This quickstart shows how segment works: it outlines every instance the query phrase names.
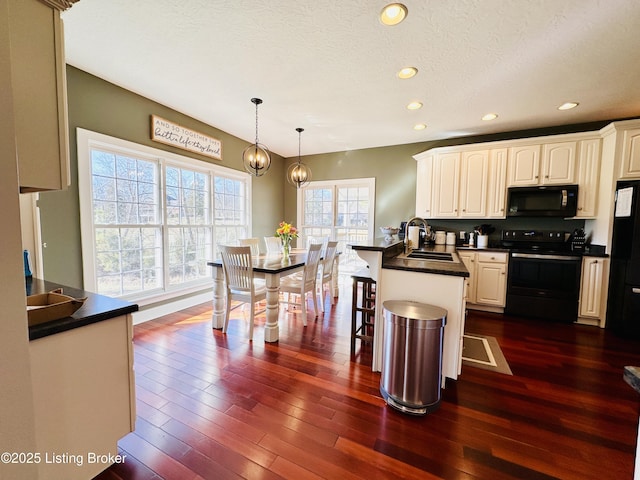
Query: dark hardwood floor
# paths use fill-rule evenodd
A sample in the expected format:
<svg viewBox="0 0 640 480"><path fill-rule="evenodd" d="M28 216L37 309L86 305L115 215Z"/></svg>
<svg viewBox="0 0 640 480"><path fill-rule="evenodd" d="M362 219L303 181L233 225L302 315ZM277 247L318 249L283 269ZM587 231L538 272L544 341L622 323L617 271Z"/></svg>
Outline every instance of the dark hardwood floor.
<svg viewBox="0 0 640 480"><path fill-rule="evenodd" d="M226 336L210 327L211 306L194 307L135 327L135 363L137 394L137 429L119 442L120 453L127 456L125 462L108 468L97 479L130 479L350 479L632 479L640 398L622 379L623 365L640 365L640 342L619 338L596 327L550 323L470 311L465 331L496 337L514 375L510 376L465 366L458 381L448 381L439 410L424 417L409 417L386 407L378 391L380 375L370 371L370 347L364 346L353 359L349 356L350 292L345 291L335 306L304 328L298 313L280 312L280 343L266 345L263 340L264 315L259 316L252 344L246 338L246 323L239 308Z"/></svg>

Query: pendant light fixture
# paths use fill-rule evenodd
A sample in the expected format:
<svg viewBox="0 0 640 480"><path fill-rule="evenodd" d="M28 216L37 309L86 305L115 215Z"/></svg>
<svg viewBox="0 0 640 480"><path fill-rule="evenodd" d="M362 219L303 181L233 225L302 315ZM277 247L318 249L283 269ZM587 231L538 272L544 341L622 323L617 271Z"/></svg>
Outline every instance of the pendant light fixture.
<svg viewBox="0 0 640 480"><path fill-rule="evenodd" d="M300 188L308 184L311 180L311 171L308 166L301 162L301 134L305 129L298 127L296 130L299 136L299 152L297 162L289 166L287 173L287 179L289 183L299 189Z"/></svg>
<svg viewBox="0 0 640 480"><path fill-rule="evenodd" d="M266 146L259 143L258 138L258 107L262 102L262 100L258 98L252 98L251 102L255 104L256 108L256 131L255 144L250 145L244 149L242 156L245 170L256 177L264 175L270 167L271 163L270 153Z"/></svg>

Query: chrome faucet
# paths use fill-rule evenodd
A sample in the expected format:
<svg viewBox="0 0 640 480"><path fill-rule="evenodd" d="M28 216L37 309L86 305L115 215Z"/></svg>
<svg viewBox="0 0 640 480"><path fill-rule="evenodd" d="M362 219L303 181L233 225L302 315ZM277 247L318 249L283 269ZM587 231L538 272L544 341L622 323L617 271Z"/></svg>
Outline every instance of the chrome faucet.
<svg viewBox="0 0 640 480"><path fill-rule="evenodd" d="M409 243L409 237L408 233L410 225L415 221L421 222L425 229L425 234L428 230L428 226L426 220L420 217L413 217L405 224L405 230L404 241L405 253L409 253L409 251L412 247L410 247ZM413 247L414 248L418 246Z"/></svg>

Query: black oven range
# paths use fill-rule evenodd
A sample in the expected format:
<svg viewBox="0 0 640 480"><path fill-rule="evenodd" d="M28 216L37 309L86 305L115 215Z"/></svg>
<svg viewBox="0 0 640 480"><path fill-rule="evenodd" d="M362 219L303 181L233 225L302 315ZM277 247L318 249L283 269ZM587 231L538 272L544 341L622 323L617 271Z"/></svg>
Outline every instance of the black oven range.
<svg viewBox="0 0 640 480"><path fill-rule="evenodd" d="M509 248L510 253L505 313L515 315L570 323L577 321L582 256L571 251L570 234L566 232L537 230L503 230L501 243L503 247Z"/></svg>

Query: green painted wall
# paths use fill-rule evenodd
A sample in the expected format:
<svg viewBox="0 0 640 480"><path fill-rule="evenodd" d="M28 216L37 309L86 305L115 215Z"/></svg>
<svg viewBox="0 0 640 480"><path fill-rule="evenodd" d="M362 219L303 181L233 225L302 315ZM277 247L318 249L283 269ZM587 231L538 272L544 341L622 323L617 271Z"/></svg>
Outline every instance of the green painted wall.
<svg viewBox="0 0 640 480"><path fill-rule="evenodd" d="M399 226L400 222L410 219L415 212L416 163L412 156L432 148L558 134L598 130L612 121L610 120L586 124L558 126L548 128L480 136L464 137L376 148L303 156L301 160L311 168L313 180L327 180L372 177L376 179L375 235L380 237L379 226ZM527 225L523 226L519 218L493 221L498 236L500 229L513 228L544 228L570 231L579 226L583 226L585 221L565 222L561 219L546 219L539 222L535 219L527 219ZM483 223L476 220L436 221L435 226L454 231L471 231L476 224ZM296 219L296 196L293 187L285 190L285 218ZM298 159L293 158L287 160L287 167Z"/></svg>
<svg viewBox="0 0 640 480"><path fill-rule="evenodd" d="M155 114L184 126L220 139L223 144L223 165L241 171L241 153L248 143L185 115L72 67L67 67L72 184L67 191L43 193L40 200L43 242L47 245L43 252L45 277L49 280L82 288L82 266L77 182L77 161L75 128L79 127L183 155L188 153L150 140L150 115ZM380 226L394 225L413 216L415 205L416 165L413 155L434 147L595 130L600 129L612 120L587 124L559 126L550 128L435 141L305 156L302 160L311 167L313 180L325 180L376 177L376 206L375 223L376 235ZM286 159L274 154L271 170L264 176L252 179L253 236L272 235L276 225L282 220L296 222L296 190L285 181L286 168L296 158ZM470 230L477 221L454 221L441 222L443 227L452 230ZM497 222L497 228L519 228L519 225L509 225L510 219ZM188 154L202 160L218 163L213 160L193 154Z"/></svg>
<svg viewBox="0 0 640 480"><path fill-rule="evenodd" d="M148 146L243 171L241 159L242 151L249 143L157 103L114 85L68 65L67 70L71 170L71 187L65 191L42 193L40 202L42 241L47 246L43 250L43 263L45 276L48 280L79 288L83 286L77 171L76 126ZM285 172L284 161L280 156L272 154L272 167L265 176L252 179L253 236L270 235L283 216L284 201L283 188ZM223 161L218 161L155 142L150 139L150 117L153 113L173 122L221 140L223 147ZM252 107L249 102L247 108Z"/></svg>

